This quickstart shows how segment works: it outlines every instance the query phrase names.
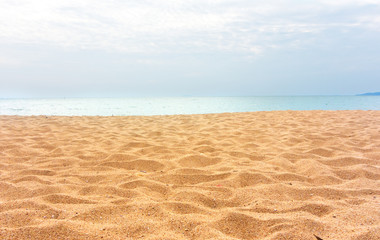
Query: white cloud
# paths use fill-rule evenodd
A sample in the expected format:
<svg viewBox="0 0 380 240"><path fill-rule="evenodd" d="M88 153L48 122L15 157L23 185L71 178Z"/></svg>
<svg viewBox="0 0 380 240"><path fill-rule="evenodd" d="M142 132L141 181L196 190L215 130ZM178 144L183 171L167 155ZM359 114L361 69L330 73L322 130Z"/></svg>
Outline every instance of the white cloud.
<svg viewBox="0 0 380 240"><path fill-rule="evenodd" d="M320 0L319 2L326 5L335 6L340 6L338 7L347 6L355 6L366 5L370 4L379 5L379 1L377 0Z"/></svg>
<svg viewBox="0 0 380 240"><path fill-rule="evenodd" d="M358 18L358 20L359 24L364 25L365 25L370 28L374 31L380 31L380 14L378 15L374 15L362 16Z"/></svg>
<svg viewBox="0 0 380 240"><path fill-rule="evenodd" d="M249 52L258 54L274 45L280 45L276 42L285 35L286 43L282 41L281 45L294 46L294 42L298 42L299 35L317 34L331 27L346 27L359 26L373 29L378 23L379 15L369 18L365 15L353 16L343 20L339 19L320 20L320 16L331 10L332 5L335 11L342 8L366 4L375 4L379 5L379 1L366 1L352 0L300 2L292 0L284 1L212 0L190 0L186 1L174 0L134 0L130 1L112 0L108 1L92 0L75 1L71 0L62 1L52 0L2 0L0 4L0 42L7 43L45 44L62 47L134 52L239 51Z"/></svg>
<svg viewBox="0 0 380 240"><path fill-rule="evenodd" d="M10 67L8 66L12 67L19 66L23 63L22 62L16 59L8 57L0 56L0 66L5 66Z"/></svg>

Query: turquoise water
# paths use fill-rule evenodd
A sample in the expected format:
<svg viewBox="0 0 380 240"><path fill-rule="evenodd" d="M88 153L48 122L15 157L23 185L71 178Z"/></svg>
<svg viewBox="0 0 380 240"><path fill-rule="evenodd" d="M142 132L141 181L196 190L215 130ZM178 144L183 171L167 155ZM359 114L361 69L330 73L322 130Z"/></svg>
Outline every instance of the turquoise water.
<svg viewBox="0 0 380 240"><path fill-rule="evenodd" d="M181 114L194 114L255 111L292 110L380 110L380 96L296 96L294 97L194 97L172 98L95 98L45 99L0 99L0 115L98 115L105 116L118 115L122 116L129 115L158 115Z"/></svg>

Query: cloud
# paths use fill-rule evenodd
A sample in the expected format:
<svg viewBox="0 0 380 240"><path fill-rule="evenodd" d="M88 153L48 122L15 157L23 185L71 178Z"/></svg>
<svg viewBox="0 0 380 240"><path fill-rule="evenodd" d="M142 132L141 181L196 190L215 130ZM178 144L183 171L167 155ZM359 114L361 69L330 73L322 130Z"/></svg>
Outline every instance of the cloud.
<svg viewBox="0 0 380 240"><path fill-rule="evenodd" d="M3 0L0 4L0 43L39 44L78 49L97 49L109 51L119 51L133 53L188 52L220 51L225 52L245 52L249 54L260 54L266 50L278 47L293 47L301 45L299 39L304 39L305 44L316 35L330 29L359 27L374 30L379 23L379 14L373 13L369 16L367 11L351 12L340 18L338 12L370 5L379 11L379 1L370 1L348 0L330 1L324 0L303 2L291 0L284 1L212 0L190 0L186 1L174 0L133 0L129 1L113 0L108 1L92 0L74 1L40 0L36 1L26 0Z"/></svg>
<svg viewBox="0 0 380 240"><path fill-rule="evenodd" d="M13 58L0 56L0 66L12 67L16 67L22 65L22 62L17 59L15 59Z"/></svg>

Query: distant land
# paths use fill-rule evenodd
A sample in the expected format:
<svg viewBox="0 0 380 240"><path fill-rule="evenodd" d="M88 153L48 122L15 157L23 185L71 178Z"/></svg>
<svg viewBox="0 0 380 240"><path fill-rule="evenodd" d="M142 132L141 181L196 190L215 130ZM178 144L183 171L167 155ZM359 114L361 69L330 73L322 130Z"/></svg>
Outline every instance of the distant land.
<svg viewBox="0 0 380 240"><path fill-rule="evenodd" d="M367 93L359 94L356 96L380 96L380 92L373 92L371 93Z"/></svg>

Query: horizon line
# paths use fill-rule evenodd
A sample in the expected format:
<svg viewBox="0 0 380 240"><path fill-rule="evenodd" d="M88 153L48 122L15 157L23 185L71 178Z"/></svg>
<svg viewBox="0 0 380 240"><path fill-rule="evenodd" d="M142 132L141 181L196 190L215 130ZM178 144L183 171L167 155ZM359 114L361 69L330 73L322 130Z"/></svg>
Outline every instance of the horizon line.
<svg viewBox="0 0 380 240"><path fill-rule="evenodd" d="M60 97L62 96L56 97L0 97L1 100L14 99L97 99L101 98L108 99L134 98L217 98L224 97L228 98L229 97L233 98L238 97L336 97L343 96L341 97L348 96L374 96L372 95L363 95L368 93L364 93L362 94L312 94L308 95L304 94L294 95L230 95L202 96L193 95L173 96L118 96L114 97L110 96L97 96L99 97L91 96L82 96Z"/></svg>

